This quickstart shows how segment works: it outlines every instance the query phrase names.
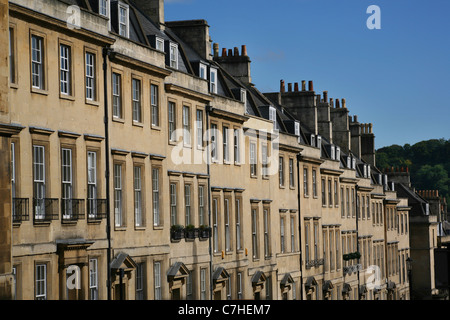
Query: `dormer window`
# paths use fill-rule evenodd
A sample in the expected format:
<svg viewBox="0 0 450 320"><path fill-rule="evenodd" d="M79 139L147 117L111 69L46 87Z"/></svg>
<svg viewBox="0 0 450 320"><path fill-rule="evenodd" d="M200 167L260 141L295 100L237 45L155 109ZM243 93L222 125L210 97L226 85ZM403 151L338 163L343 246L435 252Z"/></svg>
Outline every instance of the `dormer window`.
<svg viewBox="0 0 450 320"><path fill-rule="evenodd" d="M170 67L175 68L173 69L178 69L178 45L174 43L171 43L170 46Z"/></svg>
<svg viewBox="0 0 450 320"><path fill-rule="evenodd" d="M321 149L321 136L317 136L317 148Z"/></svg>
<svg viewBox="0 0 450 320"><path fill-rule="evenodd" d="M99 0L99 14L105 17L109 18L109 0Z"/></svg>
<svg viewBox="0 0 450 320"><path fill-rule="evenodd" d="M216 94L217 94L217 69L213 68L210 68L210 92Z"/></svg>
<svg viewBox="0 0 450 320"><path fill-rule="evenodd" d="M246 90L241 88L240 93L241 93L240 96L241 97L240 101L244 103L244 105L246 104L247 100L247 94Z"/></svg>
<svg viewBox="0 0 450 320"><path fill-rule="evenodd" d="M126 4L119 2L118 12L119 16L119 34L124 37L129 38L129 6Z"/></svg>
<svg viewBox="0 0 450 320"><path fill-rule="evenodd" d="M164 40L162 38L156 37L155 42L155 46L156 50L158 50L164 52Z"/></svg>
<svg viewBox="0 0 450 320"><path fill-rule="evenodd" d="M203 79L207 80L207 66L205 64L201 63L199 65L199 77Z"/></svg>
<svg viewBox="0 0 450 320"><path fill-rule="evenodd" d="M274 124L274 129L277 129L276 116L276 110L273 106L269 106L269 120L271 120Z"/></svg>
<svg viewBox="0 0 450 320"><path fill-rule="evenodd" d="M336 160L335 150L335 146L333 145L332 144L330 148L331 158L332 160Z"/></svg>
<svg viewBox="0 0 450 320"><path fill-rule="evenodd" d="M294 133L296 136L300 136L300 123L297 121L295 121L294 124Z"/></svg>

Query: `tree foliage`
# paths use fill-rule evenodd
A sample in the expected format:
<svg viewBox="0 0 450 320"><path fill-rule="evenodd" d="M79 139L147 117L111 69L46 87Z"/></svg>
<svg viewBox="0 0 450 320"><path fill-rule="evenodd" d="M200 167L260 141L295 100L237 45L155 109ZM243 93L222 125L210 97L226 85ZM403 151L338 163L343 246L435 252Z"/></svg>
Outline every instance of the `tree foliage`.
<svg viewBox="0 0 450 320"><path fill-rule="evenodd" d="M450 180L449 176L450 168L450 140L440 139L431 139L433 140L422 141L413 145L407 144L403 146L393 145L381 148L376 151L376 157L377 167L381 170L393 167L408 167L411 174L411 183L416 189L423 190L439 190L440 195L446 197L448 203L450 200Z"/></svg>

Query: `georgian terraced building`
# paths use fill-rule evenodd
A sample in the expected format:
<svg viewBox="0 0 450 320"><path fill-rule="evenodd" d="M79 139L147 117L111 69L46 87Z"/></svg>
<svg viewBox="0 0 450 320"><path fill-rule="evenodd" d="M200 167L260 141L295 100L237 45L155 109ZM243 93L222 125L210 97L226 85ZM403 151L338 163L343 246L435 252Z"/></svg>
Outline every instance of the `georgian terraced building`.
<svg viewBox="0 0 450 320"><path fill-rule="evenodd" d="M316 93L312 81L290 84L281 83L279 92L262 94L253 83L247 46L228 50L212 43L206 20L165 22L163 1L60 0L1 0L1 25L1 48L2 70L0 82L0 169L1 197L0 291L2 296L17 299L266 299L313 300L410 299L407 260L410 255L408 200L399 196L385 174L376 169L372 124L359 123L356 116L351 116L344 99L329 99L328 92Z"/></svg>

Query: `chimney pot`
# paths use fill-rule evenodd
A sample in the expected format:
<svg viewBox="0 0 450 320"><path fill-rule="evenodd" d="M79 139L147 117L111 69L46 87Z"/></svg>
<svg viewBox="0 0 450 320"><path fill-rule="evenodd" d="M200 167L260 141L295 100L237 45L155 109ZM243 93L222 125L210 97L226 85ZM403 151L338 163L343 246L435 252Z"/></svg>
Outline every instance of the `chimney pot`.
<svg viewBox="0 0 450 320"><path fill-rule="evenodd" d="M242 50L241 55L243 56L247 56L247 49L246 45L242 45L242 49L241 52Z"/></svg>
<svg viewBox="0 0 450 320"><path fill-rule="evenodd" d="M233 56L233 49L228 49L228 56L231 57Z"/></svg>
<svg viewBox="0 0 450 320"><path fill-rule="evenodd" d="M299 91L299 85L297 81L294 85L294 91L297 92Z"/></svg>
<svg viewBox="0 0 450 320"><path fill-rule="evenodd" d="M340 108L340 100L338 99L337 98L335 102L336 104L336 108Z"/></svg>
<svg viewBox="0 0 450 320"><path fill-rule="evenodd" d="M222 57L227 57L227 50L228 49L224 48L222 50Z"/></svg>
<svg viewBox="0 0 450 320"><path fill-rule="evenodd" d="M334 99L332 98L330 98L330 106L333 107L334 107Z"/></svg>
<svg viewBox="0 0 450 320"><path fill-rule="evenodd" d="M292 83L288 83L288 92L292 92Z"/></svg>
<svg viewBox="0 0 450 320"><path fill-rule="evenodd" d="M308 85L309 87L309 91L314 91L313 85L313 81L309 81Z"/></svg>
<svg viewBox="0 0 450 320"><path fill-rule="evenodd" d="M238 47L234 47L234 56L237 57L239 56L239 51Z"/></svg>
<svg viewBox="0 0 450 320"><path fill-rule="evenodd" d="M285 93L285 82L284 80L280 80L280 91L281 93Z"/></svg>
<svg viewBox="0 0 450 320"><path fill-rule="evenodd" d="M218 43L214 43L213 45L214 57L218 57L219 55L219 45Z"/></svg>
<svg viewBox="0 0 450 320"><path fill-rule="evenodd" d="M358 122L357 115L354 115L354 122Z"/></svg>
<svg viewBox="0 0 450 320"><path fill-rule="evenodd" d="M324 102L328 102L328 91L323 91L323 100Z"/></svg>
<svg viewBox="0 0 450 320"><path fill-rule="evenodd" d="M346 108L346 101L343 97L342 102L342 108Z"/></svg>
<svg viewBox="0 0 450 320"><path fill-rule="evenodd" d="M304 79L302 82L302 91L306 91L306 82Z"/></svg>

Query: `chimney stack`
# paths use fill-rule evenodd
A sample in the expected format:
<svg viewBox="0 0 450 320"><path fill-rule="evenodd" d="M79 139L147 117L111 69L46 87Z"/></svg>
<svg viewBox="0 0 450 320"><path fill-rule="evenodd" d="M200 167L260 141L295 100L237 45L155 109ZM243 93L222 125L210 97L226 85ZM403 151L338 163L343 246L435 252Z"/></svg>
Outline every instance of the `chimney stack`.
<svg viewBox="0 0 450 320"><path fill-rule="evenodd" d="M242 45L242 50L241 55L243 56L247 56L247 49L246 45Z"/></svg>
<svg viewBox="0 0 450 320"><path fill-rule="evenodd" d="M285 93L285 82L284 80L280 80L280 91L281 93Z"/></svg>
<svg viewBox="0 0 450 320"><path fill-rule="evenodd" d="M214 57L218 57L219 55L219 45L218 43L214 43L213 45Z"/></svg>
<svg viewBox="0 0 450 320"><path fill-rule="evenodd" d="M160 30L165 30L164 4L164 0L134 0L135 4L148 16L150 17L152 21L156 23L157 26L159 26Z"/></svg>

